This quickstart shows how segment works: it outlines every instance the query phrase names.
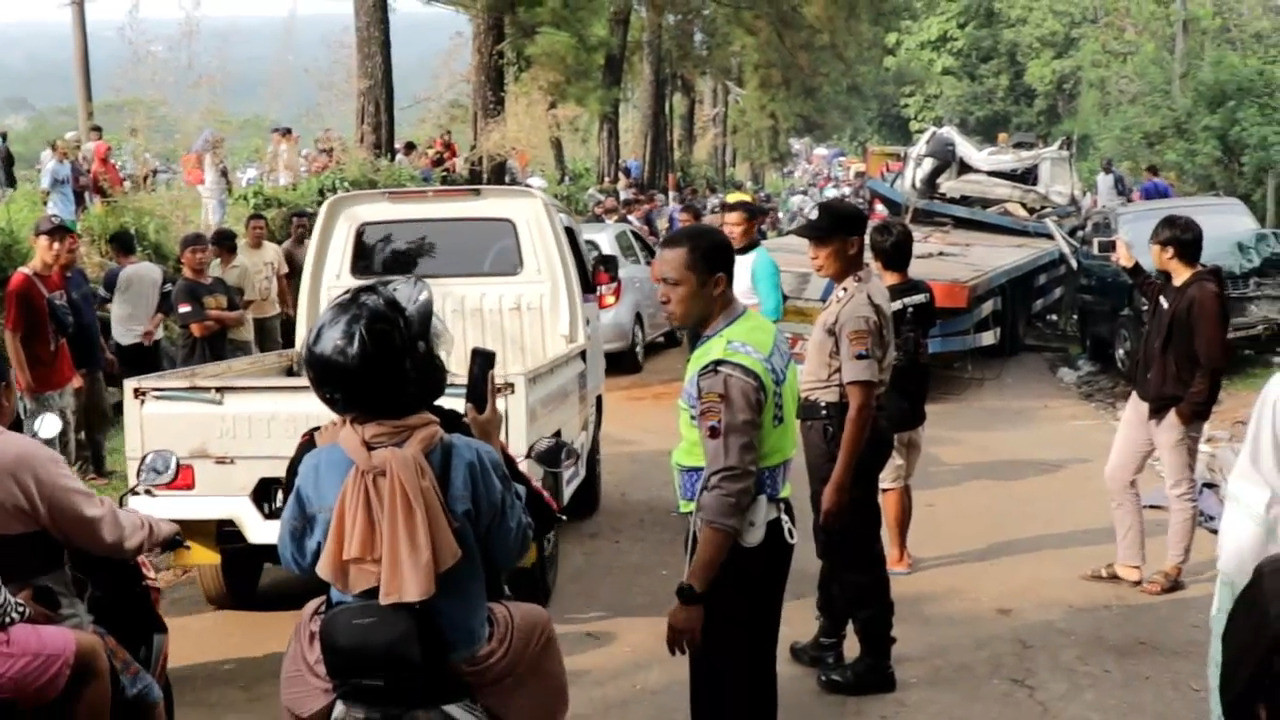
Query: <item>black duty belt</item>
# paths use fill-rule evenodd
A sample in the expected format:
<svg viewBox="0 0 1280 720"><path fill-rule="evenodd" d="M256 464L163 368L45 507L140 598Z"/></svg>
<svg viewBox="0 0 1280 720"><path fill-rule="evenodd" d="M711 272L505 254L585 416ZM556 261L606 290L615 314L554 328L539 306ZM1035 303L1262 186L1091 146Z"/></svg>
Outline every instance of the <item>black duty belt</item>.
<svg viewBox="0 0 1280 720"><path fill-rule="evenodd" d="M846 401L839 401L831 402L802 399L799 404L796 417L801 421L820 421L844 418L847 414L849 405Z"/></svg>

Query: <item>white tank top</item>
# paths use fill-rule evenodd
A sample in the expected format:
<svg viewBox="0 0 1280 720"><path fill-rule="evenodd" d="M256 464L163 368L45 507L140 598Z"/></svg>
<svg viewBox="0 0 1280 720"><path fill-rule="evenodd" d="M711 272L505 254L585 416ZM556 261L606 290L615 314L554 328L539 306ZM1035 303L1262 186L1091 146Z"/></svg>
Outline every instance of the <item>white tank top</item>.
<svg viewBox="0 0 1280 720"><path fill-rule="evenodd" d="M753 266L759 247L748 253L737 255L735 261L733 290L736 297L741 303L750 307L758 307L760 301L753 284L752 275Z"/></svg>

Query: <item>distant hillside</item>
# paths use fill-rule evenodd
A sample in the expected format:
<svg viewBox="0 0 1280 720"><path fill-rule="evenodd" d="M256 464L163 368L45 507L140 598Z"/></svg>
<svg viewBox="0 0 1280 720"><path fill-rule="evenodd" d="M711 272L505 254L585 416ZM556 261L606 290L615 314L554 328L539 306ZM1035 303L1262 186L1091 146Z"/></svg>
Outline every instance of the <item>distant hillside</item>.
<svg viewBox="0 0 1280 720"><path fill-rule="evenodd" d="M95 102L102 106L143 98L166 105L169 115L217 114L229 118L257 117L269 124L286 124L315 131L326 126L348 131L353 121L353 89L351 81L352 17L345 15L307 15L278 19L244 18L201 19L189 24L174 20L140 21L136 26L91 24L89 40ZM5 36L0 58L0 124L18 135L24 126L59 122L65 114L67 130L75 125L70 23L5 23L0 12L0 31ZM397 107L412 105L417 97L459 94L468 60L469 20L461 14L443 11L392 14L392 41ZM397 124L403 125L430 103L402 112Z"/></svg>

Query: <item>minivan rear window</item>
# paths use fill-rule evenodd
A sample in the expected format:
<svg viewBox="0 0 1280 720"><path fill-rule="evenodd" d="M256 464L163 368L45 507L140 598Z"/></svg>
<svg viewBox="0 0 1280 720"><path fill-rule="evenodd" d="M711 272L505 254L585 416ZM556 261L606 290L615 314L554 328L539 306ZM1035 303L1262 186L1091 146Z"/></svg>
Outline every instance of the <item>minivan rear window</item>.
<svg viewBox="0 0 1280 720"><path fill-rule="evenodd" d="M400 220L389 222L366 223L357 229L350 271L357 278L409 275L431 278L466 277L502 277L519 275L522 270L522 258L515 226L510 220L489 218L465 219L444 219Z"/></svg>

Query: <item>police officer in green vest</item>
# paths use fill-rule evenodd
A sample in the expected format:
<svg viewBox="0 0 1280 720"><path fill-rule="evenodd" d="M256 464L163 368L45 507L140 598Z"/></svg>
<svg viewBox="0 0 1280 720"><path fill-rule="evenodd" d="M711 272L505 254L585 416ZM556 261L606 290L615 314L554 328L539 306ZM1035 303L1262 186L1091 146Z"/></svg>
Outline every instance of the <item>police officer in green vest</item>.
<svg viewBox="0 0 1280 720"><path fill-rule="evenodd" d="M878 479L892 452L893 434L876 411L877 398L887 385L895 361L890 293L864 261L864 237L869 219L863 210L848 201L836 199L816 204L805 223L790 232L809 241L809 256L814 272L836 284L814 322L800 382L801 400L798 413L809 482L816 550L821 563L818 584L819 629L809 641L792 643L789 654L800 664L819 669L818 685L829 692L855 696L894 692L897 683L890 659L894 608L881 533ZM861 649L854 661L845 664L843 651L846 629L852 623Z"/></svg>
<svg viewBox="0 0 1280 720"><path fill-rule="evenodd" d="M797 444L794 420L798 401L797 373L785 338L769 320L738 302L733 294L734 248L721 230L702 224L678 229L663 240L654 263L660 301L673 323L698 337L689 359L678 407L679 443L672 455L675 488L681 512L691 517L684 577L675 589L675 602L668 616L667 643L671 654L689 654L691 719L696 720L774 720L778 714L776 654L784 595L796 538L788 475Z"/></svg>

